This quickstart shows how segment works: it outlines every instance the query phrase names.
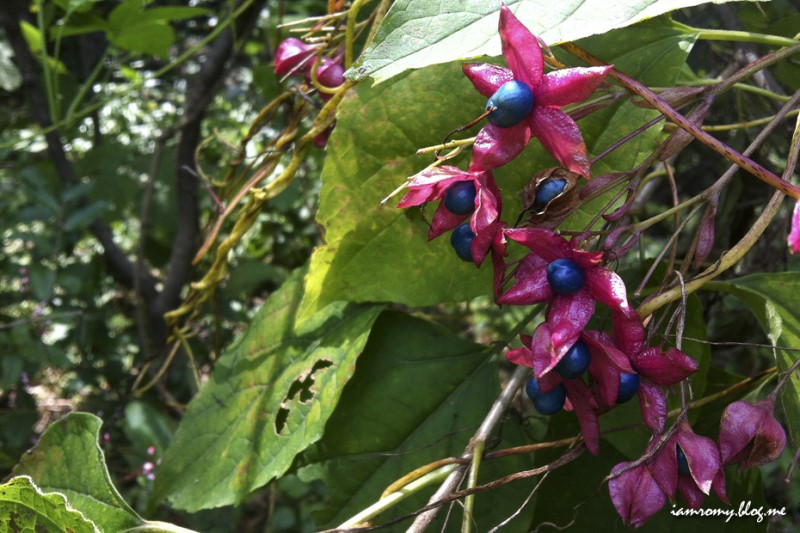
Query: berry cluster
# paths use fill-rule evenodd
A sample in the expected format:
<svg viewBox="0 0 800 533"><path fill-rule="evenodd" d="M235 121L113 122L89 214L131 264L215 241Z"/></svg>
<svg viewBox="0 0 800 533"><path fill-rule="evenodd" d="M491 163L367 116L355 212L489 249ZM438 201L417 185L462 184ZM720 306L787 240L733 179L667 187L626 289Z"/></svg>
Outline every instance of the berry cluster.
<svg viewBox="0 0 800 533"><path fill-rule="evenodd" d="M397 207L405 208L440 201L430 224L429 240L451 231L450 241L458 257L479 267L489 255L494 269L494 293L497 303L507 305L546 304L545 320L529 335L521 335L522 347L508 352L508 360L533 369L525 389L538 413L552 416L563 409L576 413L587 450L598 455L600 447L599 416L638 395L643 421L653 436L642 460L615 465L609 486L612 502L627 525L639 526L679 492L690 507L698 507L712 488L726 501L723 465L737 463L750 467L775 459L785 445L785 434L772 415L773 404L768 401L753 405L741 401L731 405L723 417L718 444L711 439L695 434L683 416L668 429L667 392L699 369L696 361L678 349L647 345L644 323L628 302L625 284L616 273L604 266L604 253L583 250L583 240L567 240L551 229L575 209L578 177L590 178L589 158L579 128L560 107L586 99L603 81L610 67L564 69L545 74L539 40L527 30L506 6L501 7L499 29L507 69L489 64L464 64L463 71L479 92L488 98L485 110L488 122L475 138L469 170L436 164L408 179L407 192ZM531 214L527 227L512 228L501 219L502 201L492 170L512 161L525 147L534 136L564 168L548 169L536 175L522 193L525 207ZM610 332L586 329L594 315L597 302L609 309L612 326ZM529 250L521 260L509 262L506 247L514 242Z"/></svg>
<svg viewBox="0 0 800 533"><path fill-rule="evenodd" d="M290 76L299 77L304 79L309 92L319 85L323 90L318 91L319 98L324 102L330 99L332 94L324 91L324 89L335 90L345 82L344 76L343 57L341 53L331 58L318 55L318 47L307 44L296 38L288 38L281 42L276 51L274 73L279 76ZM333 126L315 138L315 144L320 148L325 146Z"/></svg>

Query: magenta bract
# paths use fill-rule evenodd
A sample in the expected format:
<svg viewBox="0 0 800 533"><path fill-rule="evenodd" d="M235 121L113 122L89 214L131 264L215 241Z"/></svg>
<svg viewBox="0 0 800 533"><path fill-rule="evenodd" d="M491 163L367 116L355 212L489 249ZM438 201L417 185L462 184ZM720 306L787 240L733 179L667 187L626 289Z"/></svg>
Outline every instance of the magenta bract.
<svg viewBox="0 0 800 533"><path fill-rule="evenodd" d="M590 178L590 164L585 144L575 121L559 108L585 99L602 83L611 67L570 68L543 74L544 63L539 41L514 15L508 7L503 5L500 12L499 28L503 54L509 69L487 64L464 64L462 70L481 94L489 98L506 82L516 80L526 84L534 93L534 105L532 111L520 124L507 128L501 128L488 123L478 134L473 147L472 168L486 170L501 166L511 161L526 147L532 136L536 137L550 154L562 165L569 170Z"/></svg>
<svg viewBox="0 0 800 533"><path fill-rule="evenodd" d="M782 452L786 444L786 432L774 416L774 400L768 398L754 404L744 401L733 402L725 410L721 418L719 443L723 464L740 464L742 469L755 467L774 461Z"/></svg>
<svg viewBox="0 0 800 533"><path fill-rule="evenodd" d="M792 253L796 253L800 252L800 200L796 202L794 207L791 224L791 230L788 239L788 244Z"/></svg>
<svg viewBox="0 0 800 533"><path fill-rule="evenodd" d="M679 425L676 432L656 451L660 439L654 436L646 452L653 455L642 464L609 480L609 489L612 501L619 514L627 525L634 527L641 526L678 492L689 507L697 509L701 505L704 497L713 489L724 502L729 503L726 495L724 475L718 448L712 439L695 434L685 419ZM681 447L686 457L689 468L689 475L680 475L678 469L677 446ZM612 469L612 473L618 473L631 463L619 463Z"/></svg>
<svg viewBox="0 0 800 533"><path fill-rule="evenodd" d="M413 176L408 182L406 194L398 204L399 208L415 207L438 199L440 202L433 216L429 233L429 240L451 230L469 218L472 231L476 236L472 245L472 258L479 267L490 250L503 255L504 243L498 236L504 225L499 219L502 205L500 192L490 171L466 172L454 166L440 166L427 169ZM471 215L458 215L450 212L444 205L443 198L446 191L451 185L461 181L473 181L476 190L475 209Z"/></svg>

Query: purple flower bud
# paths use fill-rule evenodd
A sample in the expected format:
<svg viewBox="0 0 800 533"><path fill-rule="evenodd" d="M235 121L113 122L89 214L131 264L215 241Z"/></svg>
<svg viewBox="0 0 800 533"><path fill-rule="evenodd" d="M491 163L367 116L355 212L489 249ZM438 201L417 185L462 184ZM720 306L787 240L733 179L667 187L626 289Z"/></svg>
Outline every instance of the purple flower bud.
<svg viewBox="0 0 800 533"><path fill-rule="evenodd" d="M300 40L295 38L286 38L279 46L275 54L275 67L274 71L276 75L281 76L289 74L294 74L298 71L304 73L311 67L312 63L309 59L314 53L314 47L306 44Z"/></svg>

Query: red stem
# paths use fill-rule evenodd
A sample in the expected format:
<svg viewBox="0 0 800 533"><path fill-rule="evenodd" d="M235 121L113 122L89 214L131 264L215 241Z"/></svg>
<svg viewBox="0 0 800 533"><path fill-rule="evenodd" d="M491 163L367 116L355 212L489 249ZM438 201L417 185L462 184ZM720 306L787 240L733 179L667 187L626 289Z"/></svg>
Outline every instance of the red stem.
<svg viewBox="0 0 800 533"><path fill-rule="evenodd" d="M652 91L634 79L612 67L608 74L618 81L628 89L641 97L653 107L705 145L772 187L793 198L800 200L800 189L776 175L767 169L705 132L698 126L676 111ZM605 63L588 52L572 43L565 43L560 46L567 52L593 66L605 66Z"/></svg>

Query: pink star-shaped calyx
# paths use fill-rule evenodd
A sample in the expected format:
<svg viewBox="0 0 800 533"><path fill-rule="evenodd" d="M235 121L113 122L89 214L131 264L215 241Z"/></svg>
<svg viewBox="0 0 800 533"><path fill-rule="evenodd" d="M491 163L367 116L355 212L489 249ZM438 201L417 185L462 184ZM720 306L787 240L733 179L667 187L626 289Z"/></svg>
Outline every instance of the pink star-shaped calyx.
<svg viewBox="0 0 800 533"><path fill-rule="evenodd" d="M586 99L604 80L611 67L582 67L556 70L547 74L543 73L544 63L539 41L514 15L506 5L501 8L499 26L503 53L509 68L505 68L485 63L463 64L463 71L481 94L490 99L505 83L515 80L528 86L533 94L533 107L529 114L519 123L509 128L488 124L482 128L475 140L471 168L487 170L501 166L513 160L528 144L532 136L537 138L548 152L564 167L587 178L590 178L590 164L586 147L577 124L560 108Z"/></svg>

